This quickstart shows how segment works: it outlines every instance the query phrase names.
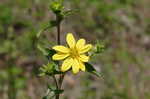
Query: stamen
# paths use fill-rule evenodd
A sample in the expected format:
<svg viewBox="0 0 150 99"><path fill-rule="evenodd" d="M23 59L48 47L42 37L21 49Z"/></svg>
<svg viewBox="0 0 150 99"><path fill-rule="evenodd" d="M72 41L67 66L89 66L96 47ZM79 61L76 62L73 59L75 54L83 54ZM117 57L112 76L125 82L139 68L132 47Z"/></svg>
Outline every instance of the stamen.
<svg viewBox="0 0 150 99"><path fill-rule="evenodd" d="M79 57L79 53L77 49L75 48L71 49L70 50L70 56L73 58L78 58Z"/></svg>

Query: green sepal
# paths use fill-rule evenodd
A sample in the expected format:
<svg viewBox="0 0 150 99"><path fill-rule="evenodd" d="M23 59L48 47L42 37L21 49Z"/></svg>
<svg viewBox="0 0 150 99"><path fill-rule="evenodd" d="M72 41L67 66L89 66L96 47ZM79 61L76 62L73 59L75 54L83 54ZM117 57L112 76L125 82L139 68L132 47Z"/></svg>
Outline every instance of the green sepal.
<svg viewBox="0 0 150 99"><path fill-rule="evenodd" d="M101 77L101 76L100 72L97 72L95 68L89 63L85 63L86 71L95 75L99 77Z"/></svg>

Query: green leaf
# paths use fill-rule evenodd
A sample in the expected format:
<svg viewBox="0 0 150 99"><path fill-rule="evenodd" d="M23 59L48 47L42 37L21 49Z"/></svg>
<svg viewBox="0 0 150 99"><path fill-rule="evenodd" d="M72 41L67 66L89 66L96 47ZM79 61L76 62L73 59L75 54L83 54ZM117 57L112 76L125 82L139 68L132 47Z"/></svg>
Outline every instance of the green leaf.
<svg viewBox="0 0 150 99"><path fill-rule="evenodd" d="M55 70L53 73L56 74L62 74L63 72Z"/></svg>
<svg viewBox="0 0 150 99"><path fill-rule="evenodd" d="M42 33L51 28L57 26L57 22L54 20L51 21L45 24L43 24L41 31L40 29L36 36L38 39L40 37L41 33Z"/></svg>
<svg viewBox="0 0 150 99"><path fill-rule="evenodd" d="M58 74L62 74L62 72L56 69L58 68L55 67L59 66L54 63L56 62L52 62L50 63L46 64L48 65L43 65L40 69L39 68L40 72L39 76L46 76L44 75L52 76Z"/></svg>
<svg viewBox="0 0 150 99"><path fill-rule="evenodd" d="M48 29L50 28L50 24L48 23L44 24L42 24L41 28L37 34L36 37L39 38L41 34L42 33Z"/></svg>
<svg viewBox="0 0 150 99"><path fill-rule="evenodd" d="M57 53L56 52L55 50L43 47L41 44L38 44L37 47L42 53L42 54L48 58L49 59L53 61L52 58L53 55ZM55 61L54 60L54 62L55 62Z"/></svg>
<svg viewBox="0 0 150 99"><path fill-rule="evenodd" d="M43 54L43 55L47 56L49 54L47 49L45 49L42 45L38 44L37 47Z"/></svg>
<svg viewBox="0 0 150 99"><path fill-rule="evenodd" d="M55 92L53 93L58 94L62 94L64 91L65 90L57 89L53 91Z"/></svg>
<svg viewBox="0 0 150 99"><path fill-rule="evenodd" d="M48 75L52 75L55 70L54 71L55 67L54 69L55 65L52 61L52 63L48 63L47 65L43 65L40 69L41 72L40 75L43 76L47 74Z"/></svg>
<svg viewBox="0 0 150 99"><path fill-rule="evenodd" d="M90 64L89 63L85 63L85 65L87 72L91 73L99 77L101 77L101 76L100 72L97 72L95 68Z"/></svg>
<svg viewBox="0 0 150 99"><path fill-rule="evenodd" d="M96 42L95 50L95 54L98 54L103 52L105 48L104 44L103 44L99 41Z"/></svg>
<svg viewBox="0 0 150 99"><path fill-rule="evenodd" d="M51 28L57 26L57 21L55 20L51 20L49 23Z"/></svg>
<svg viewBox="0 0 150 99"><path fill-rule="evenodd" d="M44 74L43 72L38 75L39 76L45 76L45 72Z"/></svg>
<svg viewBox="0 0 150 99"><path fill-rule="evenodd" d="M41 99L49 99L49 96L45 96Z"/></svg>
<svg viewBox="0 0 150 99"><path fill-rule="evenodd" d="M48 54L46 56L48 59L49 60L53 61L55 64L58 64L58 61L53 60L52 57L55 53L56 55L56 51L52 49L47 49ZM57 70L57 69L56 68L56 70Z"/></svg>
<svg viewBox="0 0 150 99"><path fill-rule="evenodd" d="M1 11L0 19L0 23L3 24L11 24L13 21L13 17L14 19L13 14L12 12L13 12L11 8L5 4L1 3L0 4L0 13Z"/></svg>
<svg viewBox="0 0 150 99"><path fill-rule="evenodd" d="M49 84L47 84L47 86L50 91L54 91L56 88L56 87Z"/></svg>
<svg viewBox="0 0 150 99"><path fill-rule="evenodd" d="M64 92L64 90L60 89L56 89L55 87L48 84L48 90L49 88L51 92L52 91L56 94L60 94Z"/></svg>
<svg viewBox="0 0 150 99"><path fill-rule="evenodd" d="M51 20L51 21L45 24L46 23L42 24L41 28L37 34L37 36L36 34L37 38L39 38L41 34L42 33L47 30L53 27L57 26L57 22L55 20Z"/></svg>
<svg viewBox="0 0 150 99"><path fill-rule="evenodd" d="M21 68L13 67L9 69L11 70L9 71L11 71L13 75L18 75L22 73L22 69Z"/></svg>
<svg viewBox="0 0 150 99"><path fill-rule="evenodd" d="M77 12L79 12L79 10L75 9L77 10L68 10L63 12L63 16L66 17L72 15Z"/></svg>
<svg viewBox="0 0 150 99"><path fill-rule="evenodd" d="M48 58L52 58L53 55L56 54L56 51L52 49L48 49L48 53L47 56Z"/></svg>

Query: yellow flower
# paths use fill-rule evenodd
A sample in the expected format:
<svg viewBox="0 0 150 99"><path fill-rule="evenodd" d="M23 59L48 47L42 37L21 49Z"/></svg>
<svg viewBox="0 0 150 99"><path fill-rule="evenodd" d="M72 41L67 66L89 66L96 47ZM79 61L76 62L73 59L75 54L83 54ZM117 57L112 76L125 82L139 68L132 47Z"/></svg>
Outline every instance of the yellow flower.
<svg viewBox="0 0 150 99"><path fill-rule="evenodd" d="M80 69L83 71L85 71L85 67L84 62L88 62L89 58L90 57L84 54L89 51L92 47L92 45L90 44L86 44L85 46L85 39L81 39L77 41L77 44L74 37L72 34L73 33L68 33L66 39L67 43L69 47L67 47L60 45L55 46L52 48L58 52L52 56L52 59L55 60L61 60L65 59L62 64L61 69L62 72L64 72L70 69L71 67L74 74L78 73Z"/></svg>

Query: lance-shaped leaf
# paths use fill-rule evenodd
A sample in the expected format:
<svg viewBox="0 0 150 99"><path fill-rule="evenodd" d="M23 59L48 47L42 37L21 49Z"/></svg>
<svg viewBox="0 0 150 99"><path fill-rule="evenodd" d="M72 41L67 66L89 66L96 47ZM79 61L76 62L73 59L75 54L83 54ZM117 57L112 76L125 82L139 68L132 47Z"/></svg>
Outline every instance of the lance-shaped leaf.
<svg viewBox="0 0 150 99"><path fill-rule="evenodd" d="M52 59L51 58L56 52L56 51L52 49L46 48L40 44L38 44L37 47L42 53L42 54L48 58L48 59Z"/></svg>
<svg viewBox="0 0 150 99"><path fill-rule="evenodd" d="M38 44L37 47L42 53L43 55L47 56L49 54L48 49L44 48L41 44Z"/></svg>
<svg viewBox="0 0 150 99"><path fill-rule="evenodd" d="M66 17L74 14L80 11L76 9L75 10L71 10L63 11L63 13L62 13L64 17Z"/></svg>
<svg viewBox="0 0 150 99"><path fill-rule="evenodd" d="M57 24L58 23L54 20L51 21L45 24L44 23L42 27L41 25L41 28L37 34L37 36L36 34L37 38L39 38L41 34L42 33L47 30L51 28L56 26Z"/></svg>
<svg viewBox="0 0 150 99"><path fill-rule="evenodd" d="M56 54L56 51L52 49L49 49L48 52L47 58L48 56L48 58L52 58L53 55Z"/></svg>
<svg viewBox="0 0 150 99"><path fill-rule="evenodd" d="M100 72L97 72L95 68L90 64L89 63L85 63L86 71L95 75L99 77L101 77L101 76Z"/></svg>

